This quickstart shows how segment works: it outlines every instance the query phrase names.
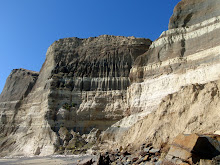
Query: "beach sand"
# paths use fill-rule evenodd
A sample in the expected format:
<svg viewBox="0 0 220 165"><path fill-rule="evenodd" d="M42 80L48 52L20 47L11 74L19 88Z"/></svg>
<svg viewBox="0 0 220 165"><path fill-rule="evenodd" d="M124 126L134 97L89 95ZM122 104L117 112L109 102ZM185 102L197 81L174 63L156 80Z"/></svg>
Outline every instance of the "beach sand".
<svg viewBox="0 0 220 165"><path fill-rule="evenodd" d="M95 156L87 155L73 155L69 156L57 155L52 155L54 156L38 157L16 157L10 158L8 157L4 158L0 158L0 165L76 165L81 162L88 159L89 161L92 157L95 161L96 157Z"/></svg>

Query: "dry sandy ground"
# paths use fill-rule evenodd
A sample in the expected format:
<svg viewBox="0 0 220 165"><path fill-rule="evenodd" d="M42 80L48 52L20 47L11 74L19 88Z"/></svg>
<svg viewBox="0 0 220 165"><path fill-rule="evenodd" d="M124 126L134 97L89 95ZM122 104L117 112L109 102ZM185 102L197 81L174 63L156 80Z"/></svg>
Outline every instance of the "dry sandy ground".
<svg viewBox="0 0 220 165"><path fill-rule="evenodd" d="M78 156L74 156L70 155L72 156L56 156L38 157L25 157L7 158L0 158L0 165L76 165L80 162L81 162L86 159L96 158L93 156L86 155Z"/></svg>

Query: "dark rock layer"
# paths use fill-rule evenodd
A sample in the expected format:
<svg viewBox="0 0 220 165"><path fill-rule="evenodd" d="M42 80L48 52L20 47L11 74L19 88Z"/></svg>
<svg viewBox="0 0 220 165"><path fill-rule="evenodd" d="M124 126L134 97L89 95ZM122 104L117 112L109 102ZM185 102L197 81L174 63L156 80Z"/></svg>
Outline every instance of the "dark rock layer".
<svg viewBox="0 0 220 165"><path fill-rule="evenodd" d="M172 29L182 27L188 27L195 24L200 23L204 21L215 17L220 16L220 1L216 0L181 0L174 9L174 11L169 24L169 29Z"/></svg>
<svg viewBox="0 0 220 165"><path fill-rule="evenodd" d="M31 71L23 69L14 69L9 76L7 80L4 88L0 96L0 102L15 101L21 100L27 96L30 92L35 84L39 74L38 72Z"/></svg>
<svg viewBox="0 0 220 165"><path fill-rule="evenodd" d="M175 73L180 72L185 72L189 69L195 69L202 65L206 64L215 63L219 61L219 56L207 56L205 55L195 60L191 60L190 56L202 51L210 49L220 45L219 25L220 7L220 2L216 0L181 0L175 8L169 24L169 30L162 33L160 37L152 44L149 50L143 55L138 57L135 62L135 67L136 71L130 73L130 77L132 82L142 82L145 78L163 74ZM166 61L167 65L163 65Z"/></svg>
<svg viewBox="0 0 220 165"><path fill-rule="evenodd" d="M130 84L129 73L135 59L140 55L147 51L151 43L149 39L105 35L86 39L72 38L61 39L55 42L49 47L46 55L46 59L39 74L35 72L23 70L24 69L13 70L7 81L4 89L0 97L0 129L1 133L0 152L2 156L17 154L31 155L35 154L46 155L51 154L61 146L62 148L62 139L58 131L61 128L66 127L68 131L72 130L82 133L87 133L94 128L103 130L119 120L125 115L124 112L126 108L126 92L127 88Z"/></svg>
<svg viewBox="0 0 220 165"><path fill-rule="evenodd" d="M121 78L128 77L130 70L135 59L140 55L147 51L152 41L146 39L140 38L129 38L117 36L118 37L113 36L103 35L103 36L86 39L73 38L61 39L53 44L55 66L52 72L51 77L53 81L51 85L53 88L57 88L61 89L66 88L69 90L92 91L97 90L105 91L110 90L126 90L129 85L129 79L124 80L126 81L121 81L116 78Z"/></svg>
<svg viewBox="0 0 220 165"><path fill-rule="evenodd" d="M108 127L123 117L126 106L126 92L127 88L130 84L129 75L133 63L137 57L147 51L151 43L149 39L105 35L86 39L72 38L61 39L52 44L51 50L54 62L54 66L51 72L50 79L50 93L48 97L49 102L48 102L50 110L47 115L54 130L58 130L63 125L68 128L74 128L74 130L83 133L88 132L94 127L102 130Z"/></svg>

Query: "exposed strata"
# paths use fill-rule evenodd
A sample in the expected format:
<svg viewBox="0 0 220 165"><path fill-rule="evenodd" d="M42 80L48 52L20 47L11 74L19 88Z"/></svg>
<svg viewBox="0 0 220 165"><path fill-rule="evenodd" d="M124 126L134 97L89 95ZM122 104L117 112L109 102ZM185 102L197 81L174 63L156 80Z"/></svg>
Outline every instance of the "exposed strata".
<svg viewBox="0 0 220 165"><path fill-rule="evenodd" d="M138 56L147 51L152 41L145 39L136 39L132 37L128 38L124 37L117 37L105 35L97 38L81 39L71 38L62 40L55 42L52 46L55 51L54 58L56 65L52 71L51 80L51 91L49 97L49 105L51 109L56 109L56 111L50 111L52 116L56 118L57 113L62 114L64 110L59 109L66 103L72 105L71 112L67 112L70 119L63 118L59 115L63 121L58 120L54 125L56 127L63 123L67 127L74 127L76 131L84 132L84 133L89 131L94 127L102 130L113 124L124 116L123 112L126 107L126 92L127 88L130 84L129 76L130 70L134 61Z"/></svg>
<svg viewBox="0 0 220 165"><path fill-rule="evenodd" d="M202 22L205 20L206 20L219 16L220 12L219 13L219 8L220 2L216 0L208 0L210 1L204 0L192 0L194 1L188 0L183 0L178 3L173 12L173 14L170 20L169 27L169 29L172 29L182 27L188 27Z"/></svg>
<svg viewBox="0 0 220 165"><path fill-rule="evenodd" d="M29 155L34 154L52 154L64 140L59 137L60 128L66 127L68 131L72 129L81 133L88 133L93 127L103 130L112 125L109 129L102 134L101 141L109 142L110 146L136 148L146 140L157 146L169 141L179 133L190 133L194 132L211 133L219 129L218 115L219 81L211 82L220 79L220 60L219 56L220 44L219 35L220 23L219 2L215 0L182 0L174 10L174 13L170 20L168 31L162 33L160 37L151 44L151 40L128 37L118 37L105 35L95 38L82 39L76 38L61 39L52 44L48 50L46 60L34 85L23 94L19 95L20 100L16 110L11 102L0 101L6 109L1 117L2 127L5 131L6 138L2 137L1 152L21 153ZM11 115L11 123L6 121ZM7 93L0 98L7 97ZM190 85L198 83L202 85ZM17 139L21 139L18 143Z"/></svg>
<svg viewBox="0 0 220 165"><path fill-rule="evenodd" d="M22 98L25 98L29 92L30 92L33 87L34 86L39 74L38 72L31 71L24 69L20 68L22 69L14 69L11 73L8 78L5 86L4 89L1 94L0 97L1 102L14 101L22 100Z"/></svg>
<svg viewBox="0 0 220 165"><path fill-rule="evenodd" d="M219 130L220 126L219 118L220 90L220 82L219 80L211 82L204 84L195 84L184 87L182 87L180 91L169 95L162 99L162 101L156 111L148 115L143 119L134 124L130 129L126 131L121 138L116 141L115 146L119 147L121 146L124 148L129 148L133 150L138 148L142 143L152 143L156 148L161 146L163 144L172 142L173 138L182 133L185 134L197 133L202 134L212 134ZM111 143L111 148L113 145Z"/></svg>
<svg viewBox="0 0 220 165"><path fill-rule="evenodd" d="M14 69L9 76L6 82L6 84L0 96L0 100L1 100L0 104L1 114L1 123L4 123L1 126L1 131L5 133L10 133L10 128L6 129L7 127L8 126L12 124L14 119L15 118L22 103L26 97L30 92L34 86L36 82L39 75L39 73L37 72L27 70L23 69ZM6 124L7 122L7 126L3 125Z"/></svg>
<svg viewBox="0 0 220 165"><path fill-rule="evenodd" d="M211 1L205 0L199 1L195 0L191 1L183 0L174 8L174 13L170 20L169 26L169 30L162 33L158 39L152 43L148 51L136 59L135 63L130 72L130 80L132 82L127 91L128 109L131 115L116 123L105 132L102 137L103 141L109 142L112 146L111 140L119 144L123 141L123 133L127 131L134 124L139 120L143 119L147 115L157 110L164 97L179 91L182 87L197 83L202 84L217 80L220 78L220 35L219 37L220 23L219 2L212 0ZM148 130L142 131L138 128L138 132L133 133L134 139L138 139L136 133L148 136ZM151 129L151 124L149 121L148 126L144 125L142 126ZM189 13L193 13L190 19L186 18ZM176 132L171 130L170 134L174 133L176 137ZM159 118L155 118L155 122L158 123ZM207 15L203 17L200 16L205 13L207 13ZM183 25L184 19L186 23ZM132 137L128 139L132 141ZM180 132L185 130L180 129ZM153 134L156 132L150 132ZM166 141L166 138L162 140ZM194 132L193 128L191 131Z"/></svg>
<svg viewBox="0 0 220 165"><path fill-rule="evenodd" d="M12 72L8 79L0 100L2 117L2 121L1 126L5 133L2 137L1 144L1 151L2 155L6 155L10 150L10 154L19 154L31 155L36 154L44 155L52 154L62 143L59 132L60 128L66 127L68 130L72 129L81 133L87 133L94 128L103 130L122 118L126 107L126 92L127 88L130 84L129 75L133 63L137 57L147 51L151 43L150 39L102 35L104 36L95 37L86 39L72 38L61 39L53 43L48 49L46 56L46 60L42 67L38 77L35 79L34 83L21 74L17 76L17 73ZM21 94L15 98L19 103L19 107L12 106L12 100L6 99L14 93L10 91ZM22 90L23 86L28 90ZM21 89L24 94L20 93Z"/></svg>
<svg viewBox="0 0 220 165"><path fill-rule="evenodd" d="M130 75L131 81L133 82L129 89L128 96L130 100L130 106L132 111L140 110L148 110L152 111L149 107L159 103L162 98L168 94L178 91L180 87L194 83L204 83L210 81L217 80L219 77L218 67L219 69L219 46L220 42L218 34L219 28L220 28L219 17L216 17L198 24L185 28L172 29L165 32L154 42L152 44L148 52L137 59L135 65L132 69ZM133 97L133 93L137 93L137 96Z"/></svg>

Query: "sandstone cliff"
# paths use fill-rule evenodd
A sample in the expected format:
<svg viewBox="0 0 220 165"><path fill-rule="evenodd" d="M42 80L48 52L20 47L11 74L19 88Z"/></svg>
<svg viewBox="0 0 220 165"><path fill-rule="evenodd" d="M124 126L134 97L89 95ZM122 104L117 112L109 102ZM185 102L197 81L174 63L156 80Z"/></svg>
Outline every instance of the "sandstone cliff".
<svg viewBox="0 0 220 165"><path fill-rule="evenodd" d="M23 69L14 69L9 76L5 85L4 89L1 94L0 97L1 102L13 101L17 101L21 100L26 97L28 93L32 90L33 86L34 86L39 74L38 72L31 71Z"/></svg>
<svg viewBox="0 0 220 165"><path fill-rule="evenodd" d="M0 126L1 132L4 132L4 134L10 134L14 126L15 128L16 126L13 122L17 114L22 103L26 97L30 92L34 86L38 77L39 73L23 69L14 69L9 76L6 82L4 89L1 94L0 97L1 102L0 103L1 115L0 113L1 124Z"/></svg>
<svg viewBox="0 0 220 165"><path fill-rule="evenodd" d="M144 143L152 143L156 147L160 147L162 144L172 142L173 138L182 133L185 134L197 133L202 134L212 134L216 132L220 127L219 117L220 91L220 80L202 84L195 84L183 87L177 92L169 95L162 99L162 101L156 111L148 115L142 120L133 125L124 135L118 146L123 146L123 148L128 148L133 150L139 148L140 145Z"/></svg>
<svg viewBox="0 0 220 165"><path fill-rule="evenodd" d="M61 146L69 146L76 143L77 138L71 140L72 136L80 136L72 131L87 133L94 128L105 130L100 139L102 143L101 147L121 147L135 149L143 142L152 142L156 147L171 140L179 133L212 133L219 129L220 124L218 118L220 63L220 20L220 3L216 0L182 0L175 8L169 24L169 30L162 33L160 37L152 43L149 39L105 35L86 39L72 38L61 39L53 43L49 48L46 55L46 60L39 74L35 72L23 70L14 70L9 77L0 98L1 125L1 132L0 151L2 155L14 154L33 155L47 155L52 154Z"/></svg>
<svg viewBox="0 0 220 165"><path fill-rule="evenodd" d="M93 127L103 130L110 126L125 116L124 111L127 107L126 96L126 92L127 88L130 84L129 76L130 70L135 59L140 55L147 51L152 41L145 39L138 39L131 37L117 37L105 35L97 38L82 39L72 38L57 41L52 46L55 64L50 77L51 80L50 85L49 103L48 104L50 109L54 109L48 115L53 119L51 123L55 128L64 125L82 133L88 133Z"/></svg>
<svg viewBox="0 0 220 165"><path fill-rule="evenodd" d="M112 141L118 145L131 142L133 146L137 142L146 140L151 141L158 145L163 142L168 142L170 138L177 136L178 133L183 132L191 133L198 131L209 131L213 133L219 126L219 122L216 120L214 115L210 116L212 112L217 116L218 109L213 109L212 104L206 103L206 99L201 96L200 101L196 103L197 107L191 108L192 101L187 99L194 97L195 93L191 92L182 93L181 98L173 93L180 91L184 85L191 89L191 84L203 84L220 79L220 35L219 37L220 24L219 20L220 16L219 10L220 4L218 0L182 0L175 8L169 24L169 30L162 33L160 37L152 43L148 51L136 59L135 63L130 72L130 79L132 83L127 90L128 108L132 115L116 123L103 134L102 140L107 142ZM162 99L168 95L176 101L172 110L167 108L166 106L170 107L169 99ZM209 117L209 124L206 119L198 116L203 113ZM144 117L151 112L149 116L136 124L129 130L132 125ZM210 89L211 93L215 93L216 89ZM209 102L213 102L212 98L207 98ZM190 102L185 103L186 99ZM182 111L186 112L185 115Z"/></svg>
<svg viewBox="0 0 220 165"><path fill-rule="evenodd" d="M21 69L12 71L7 81L4 89L0 97L1 127L1 137L0 150L2 155L13 154L33 155L34 154L47 155L55 152L63 142L59 132L60 128L67 128L68 131L73 130L81 133L87 133L94 128L103 130L122 118L126 114L124 113L127 106L126 99L126 92L127 88L130 84L129 75L133 63L137 57L147 51L151 43L150 39L102 35L104 36L95 37L86 39L72 38L61 39L53 43L48 49L46 56L46 60L39 74Z"/></svg>
<svg viewBox="0 0 220 165"><path fill-rule="evenodd" d="M148 52L136 59L135 65L132 69L130 75L132 85L130 86L128 96L130 100L130 106L133 111L139 111L144 110L153 111L152 107L158 104L162 98L168 94L178 91L182 85L183 86L195 83L204 83L210 81L219 79L219 47L220 43L219 30L220 26L219 19L220 14L218 10L220 6L218 1L214 0L208 1L197 1L195 0L191 1L183 0L175 7L173 16L171 17L169 25L170 29L162 33L158 39L152 43ZM191 15L190 19L187 15ZM186 24L183 24L184 20Z"/></svg>

